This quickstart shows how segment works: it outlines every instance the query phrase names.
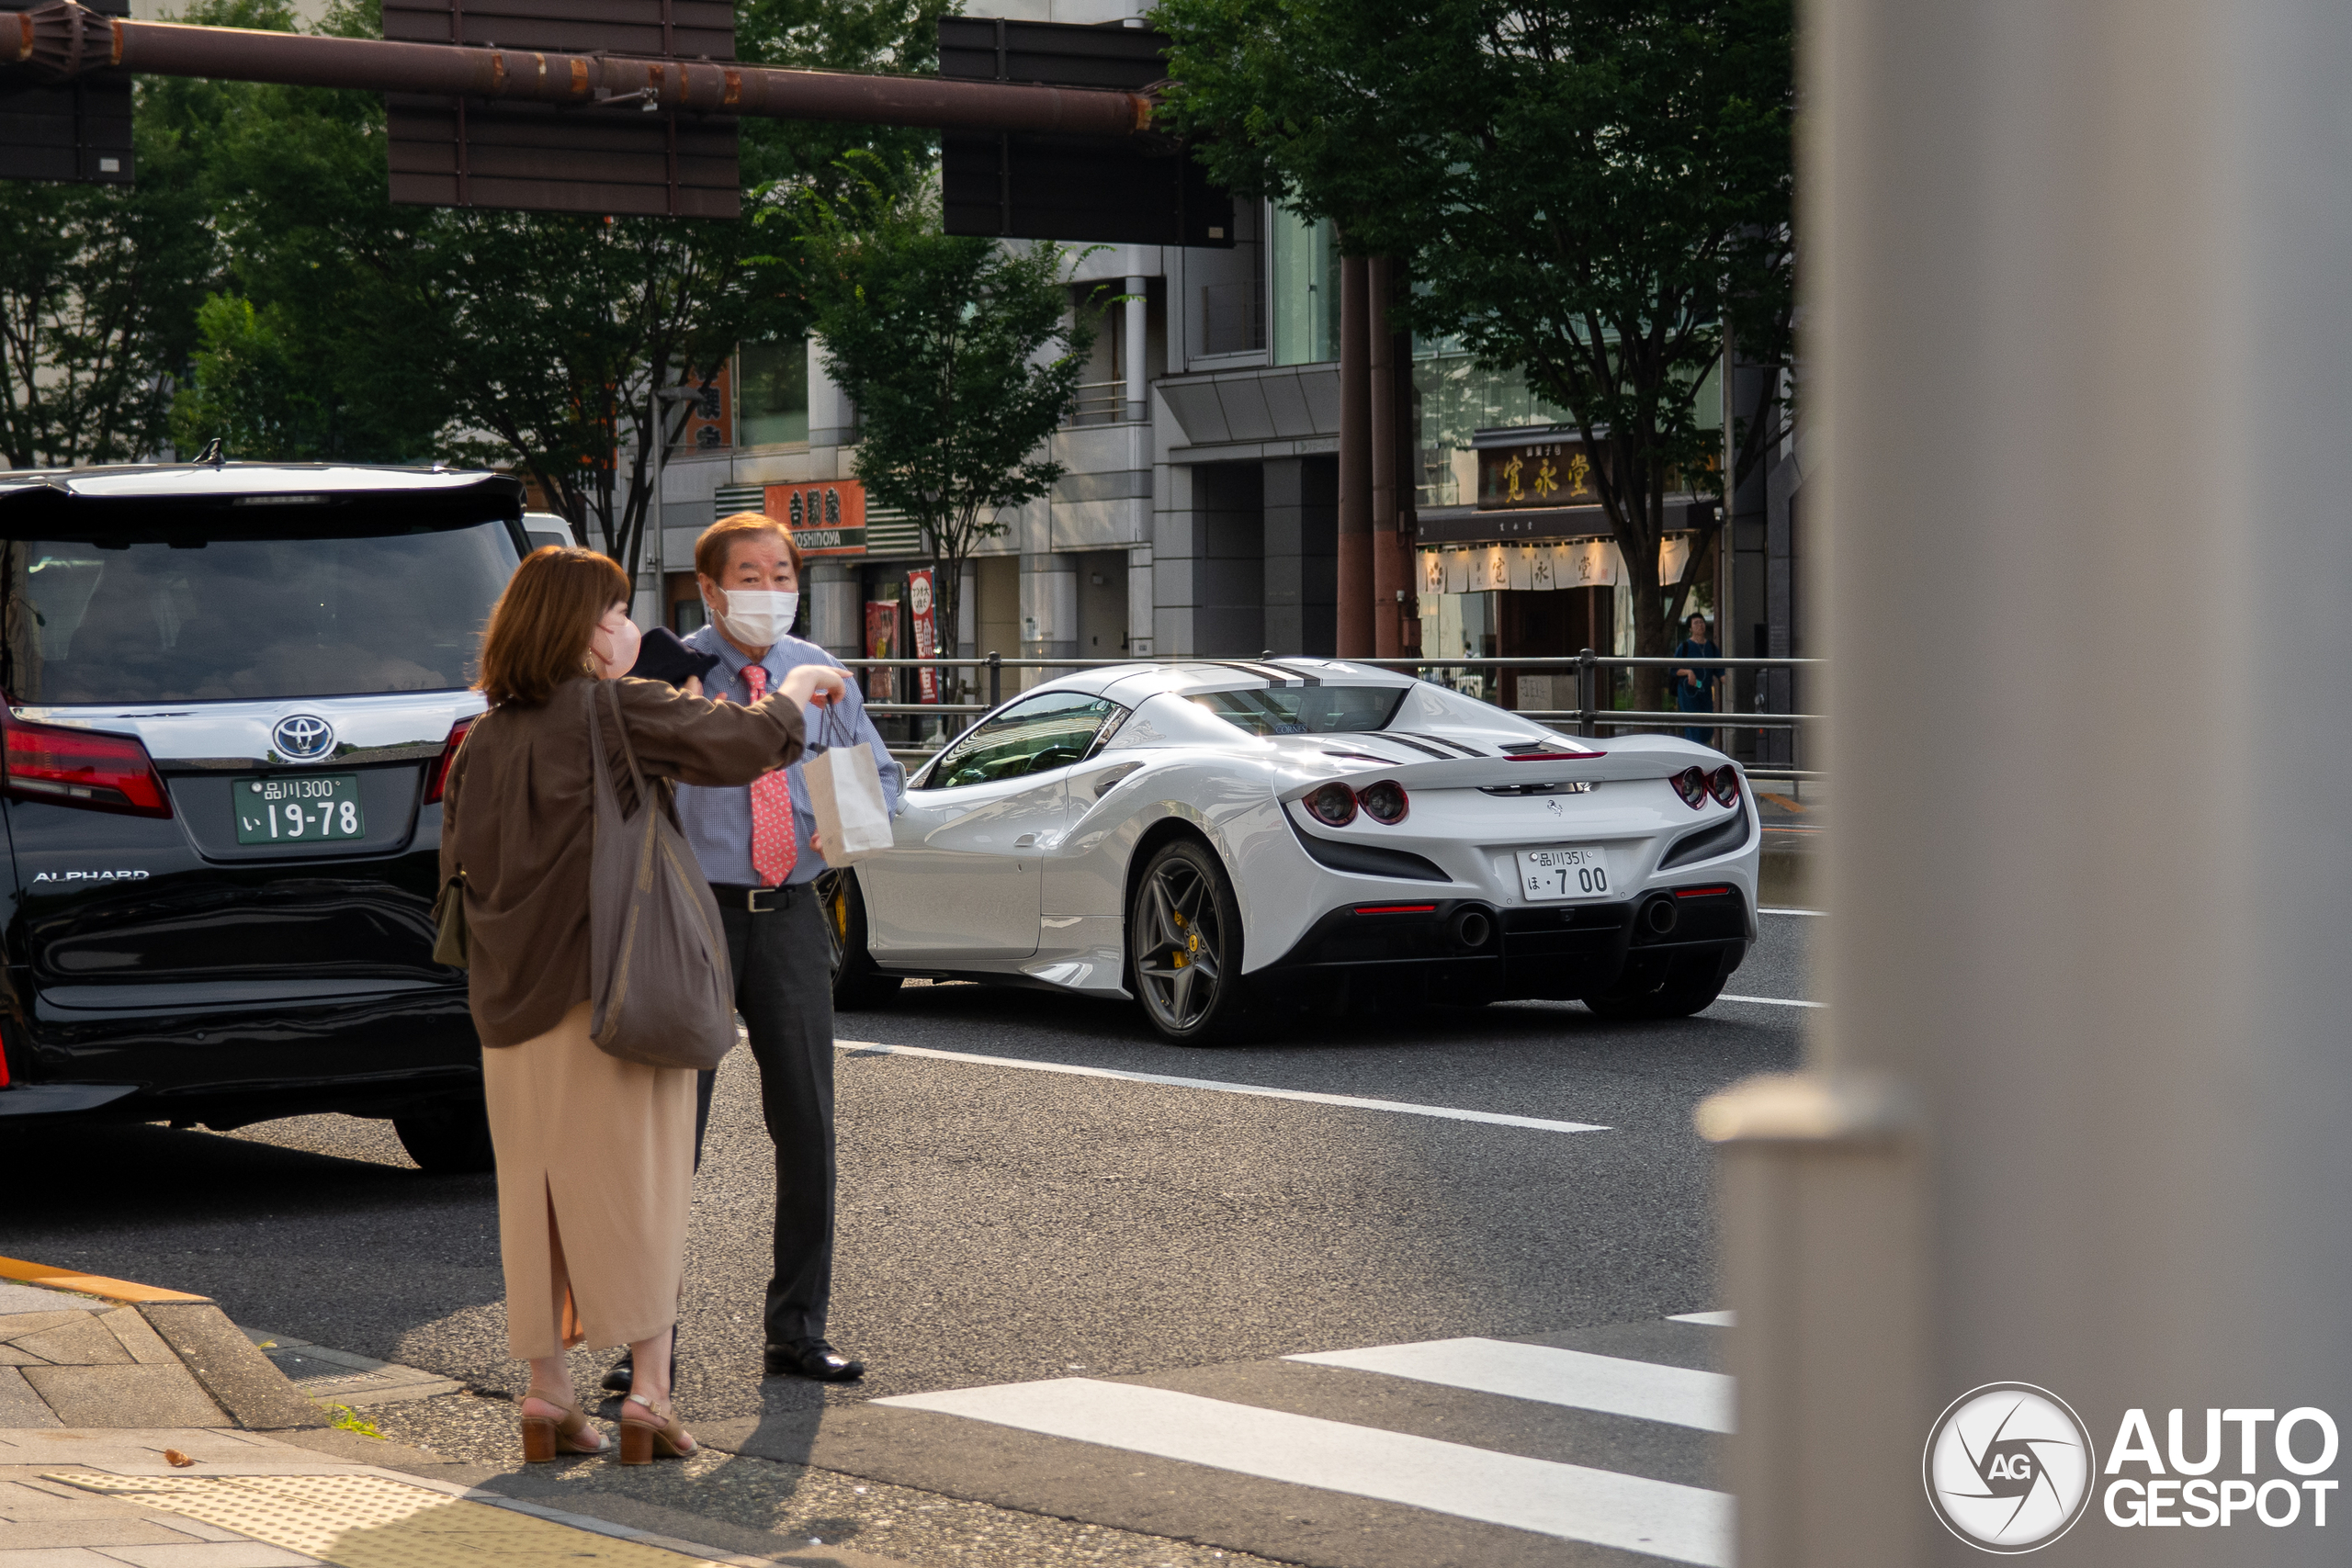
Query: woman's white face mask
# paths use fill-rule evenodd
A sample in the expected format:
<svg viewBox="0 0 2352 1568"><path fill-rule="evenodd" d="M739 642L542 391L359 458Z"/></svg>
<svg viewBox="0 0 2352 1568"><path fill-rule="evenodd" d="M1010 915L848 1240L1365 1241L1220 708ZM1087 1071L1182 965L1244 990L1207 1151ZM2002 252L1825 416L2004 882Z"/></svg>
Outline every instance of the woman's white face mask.
<svg viewBox="0 0 2352 1568"><path fill-rule="evenodd" d="M634 666L639 654L641 634L628 615L626 607L616 605L601 619L592 634L588 649L600 678L610 680L622 675Z"/></svg>
<svg viewBox="0 0 2352 1568"><path fill-rule="evenodd" d="M737 588L716 590L721 598L716 613L724 629L739 643L752 648L769 648L787 635L797 616L798 595L796 591L773 592Z"/></svg>

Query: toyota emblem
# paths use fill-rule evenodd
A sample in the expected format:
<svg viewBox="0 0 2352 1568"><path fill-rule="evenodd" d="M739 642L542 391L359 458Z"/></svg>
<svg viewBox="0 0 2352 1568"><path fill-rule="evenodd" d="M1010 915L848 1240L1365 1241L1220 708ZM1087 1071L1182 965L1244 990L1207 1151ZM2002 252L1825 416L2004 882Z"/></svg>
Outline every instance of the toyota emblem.
<svg viewBox="0 0 2352 1568"><path fill-rule="evenodd" d="M322 718L308 715L294 715L281 720L273 730L274 742L280 755L290 761L315 761L326 756L333 750L334 737L331 725Z"/></svg>

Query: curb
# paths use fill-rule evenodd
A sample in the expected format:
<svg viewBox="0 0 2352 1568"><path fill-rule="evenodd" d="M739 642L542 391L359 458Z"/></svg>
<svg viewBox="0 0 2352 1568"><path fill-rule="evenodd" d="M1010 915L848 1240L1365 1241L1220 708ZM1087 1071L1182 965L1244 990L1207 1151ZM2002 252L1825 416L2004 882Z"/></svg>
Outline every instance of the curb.
<svg viewBox="0 0 2352 1568"><path fill-rule="evenodd" d="M209 1298L10 1258L0 1258L0 1279L122 1303L159 1341L149 1355L116 1332L111 1337L131 1352L131 1367L106 1369L109 1376L154 1384L152 1393L165 1397L193 1395L224 1414L220 1423L258 1432L327 1426L329 1414L303 1394ZM40 1369L44 1374L74 1370L68 1363ZM63 1421L60 1425L86 1426L86 1421Z"/></svg>

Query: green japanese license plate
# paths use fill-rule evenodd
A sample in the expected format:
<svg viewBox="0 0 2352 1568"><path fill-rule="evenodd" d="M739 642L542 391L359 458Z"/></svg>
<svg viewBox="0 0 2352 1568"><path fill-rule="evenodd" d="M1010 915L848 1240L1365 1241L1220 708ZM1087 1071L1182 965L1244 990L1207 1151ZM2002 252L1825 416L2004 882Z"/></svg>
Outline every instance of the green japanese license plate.
<svg viewBox="0 0 2352 1568"><path fill-rule="evenodd" d="M355 840L366 836L356 773L268 775L236 779L232 785L237 840L241 844Z"/></svg>

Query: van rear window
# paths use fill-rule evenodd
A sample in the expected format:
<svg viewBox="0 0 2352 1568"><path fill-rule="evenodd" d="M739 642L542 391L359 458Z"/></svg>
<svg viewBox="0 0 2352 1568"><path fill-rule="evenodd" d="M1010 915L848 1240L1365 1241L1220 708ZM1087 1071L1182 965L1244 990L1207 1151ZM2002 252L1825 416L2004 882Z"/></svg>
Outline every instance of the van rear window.
<svg viewBox="0 0 2352 1568"><path fill-rule="evenodd" d="M0 611L0 685L13 703L36 705L282 698L461 688L470 682L480 632L518 559L506 524L494 522L455 529L353 536L0 541L6 592Z"/></svg>

